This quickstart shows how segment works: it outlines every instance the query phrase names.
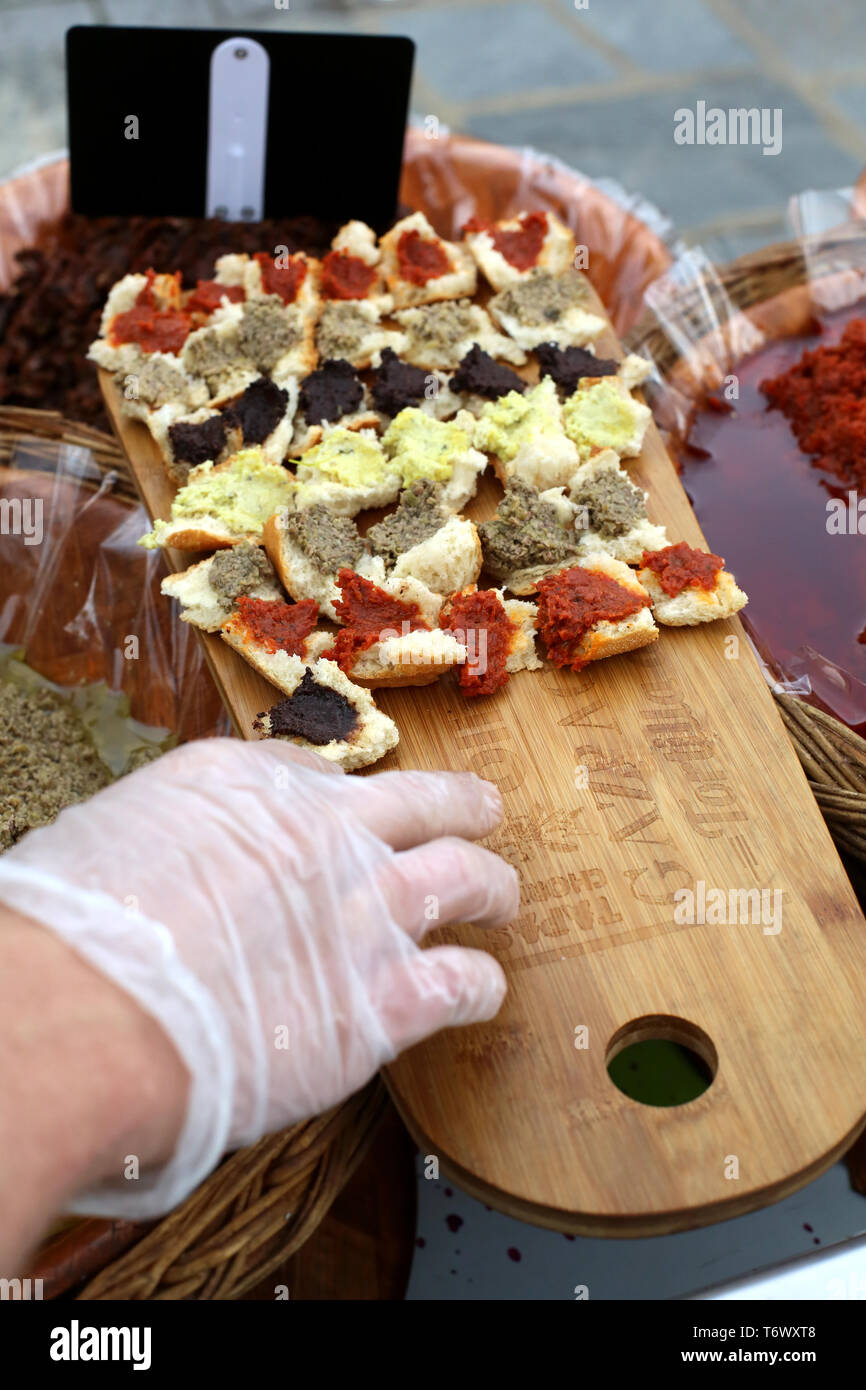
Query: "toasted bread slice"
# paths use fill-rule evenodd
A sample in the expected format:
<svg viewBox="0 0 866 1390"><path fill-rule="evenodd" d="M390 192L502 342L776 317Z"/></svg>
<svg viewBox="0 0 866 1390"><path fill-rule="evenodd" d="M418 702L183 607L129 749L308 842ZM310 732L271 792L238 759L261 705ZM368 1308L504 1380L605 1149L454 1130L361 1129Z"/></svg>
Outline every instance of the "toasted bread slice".
<svg viewBox="0 0 866 1390"><path fill-rule="evenodd" d="M295 503L299 508L321 502L337 515L352 517L362 510L386 506L397 499L401 485L401 477L397 466L389 461L375 432L368 430L351 431L339 425L325 431L319 444L301 456L296 469L297 487ZM342 481L347 477L351 478L354 471L358 481Z"/></svg>
<svg viewBox="0 0 866 1390"><path fill-rule="evenodd" d="M638 611L617 621L600 620L587 630L580 641L575 643L568 664L577 669L590 662L624 653L647 645L657 640L658 630L654 623L652 609L643 605ZM638 599L649 600L649 594L631 569L625 564L604 553L584 557L579 566L569 568L586 570L606 577L628 590ZM545 635L543 620L539 626L543 639Z"/></svg>
<svg viewBox="0 0 866 1390"><path fill-rule="evenodd" d="M606 321L587 306L591 302L585 277L572 268L559 275L553 275L538 266L507 286L489 301L488 308L493 319L526 352L545 342L555 342L559 347L589 345L606 327Z"/></svg>
<svg viewBox="0 0 866 1390"><path fill-rule="evenodd" d="M188 374L175 354L155 352L147 354L141 353L133 371L115 373L115 383L120 393L121 410L126 416L146 421L151 413L166 406L174 406L180 414L193 411L207 404L209 393L205 382Z"/></svg>
<svg viewBox="0 0 866 1390"><path fill-rule="evenodd" d="M323 616L333 621L339 621L333 603L341 596L336 581L336 572L327 573L317 566L288 533L289 508L281 508L269 519L263 529L263 541L269 557L287 593L297 601L307 598L315 599ZM353 565L356 572L378 584L385 580L385 568L381 559L362 553Z"/></svg>
<svg viewBox="0 0 866 1390"><path fill-rule="evenodd" d="M485 309L465 299L443 301L397 311L394 316L404 330L405 340L401 356L410 363L430 371L455 369L475 344L492 357L520 365L526 362L526 352L508 336L498 331Z"/></svg>
<svg viewBox="0 0 866 1390"><path fill-rule="evenodd" d="M630 479L613 450L607 449L593 456L579 467L569 482L569 496L576 512L574 524L578 538L579 557L604 552L629 565L639 564L645 551L655 551L668 544L665 528L650 521L646 514L647 493L641 491ZM607 479L613 485L618 506L621 495L637 513L632 524L615 532L593 529L591 500L594 485L604 486Z"/></svg>
<svg viewBox="0 0 866 1390"><path fill-rule="evenodd" d="M583 378L577 389L563 404L562 415L565 432L574 443L583 462L602 450L612 450L619 458L634 457L640 453L648 426L652 417L650 409L631 394L619 377L608 376L600 378Z"/></svg>
<svg viewBox="0 0 866 1390"><path fill-rule="evenodd" d="M317 359L343 359L360 371L378 365L383 351L389 347L400 355L406 346L406 337L403 331L383 328L381 311L375 300L360 300L329 300L323 306L316 324L314 341Z"/></svg>
<svg viewBox="0 0 866 1390"><path fill-rule="evenodd" d="M465 245L447 242L437 234L423 213L417 212L398 221L380 241L381 261L386 281L396 309L403 309L436 301L474 295L477 285L477 273L475 263L469 250ZM442 253L444 271L418 284L404 277L400 263L401 240L407 235L413 239L432 244Z"/></svg>
<svg viewBox="0 0 866 1390"><path fill-rule="evenodd" d="M206 550L222 548L243 541L261 541L264 523L273 512L289 502L295 487L294 477L285 469L266 461L259 447L244 450L217 466L207 461L191 470L186 484L177 493L172 503L170 520L156 519L151 531L138 542L146 548L169 547L188 550Z"/></svg>
<svg viewBox="0 0 866 1390"><path fill-rule="evenodd" d="M263 736L285 738L301 747L305 747L349 771L375 763L398 744L399 734L395 722L377 708L369 692L350 681L333 661L320 659L308 666L298 657L279 651L271 660L266 677L291 699L302 684L306 683L307 705L313 705L313 709L300 709L295 716L290 705L287 720L285 700L259 715L252 727ZM354 710L355 724L340 736L324 741L329 721L348 723ZM318 712L308 696L315 693L315 686L322 691L322 709ZM308 725L308 736L303 732Z"/></svg>
<svg viewBox="0 0 866 1390"><path fill-rule="evenodd" d="M467 230L463 237L479 268L495 291L499 291L515 281L525 277L533 267L537 266L554 274L560 274L574 265L575 241L573 233L551 212L523 213L504 219L478 230ZM519 269L497 249L493 235L504 233L518 239L543 228L543 233L535 260Z"/></svg>
<svg viewBox="0 0 866 1390"><path fill-rule="evenodd" d="M479 535L473 522L452 514L441 528L427 539L413 546L400 555L388 576L396 579L411 577L418 580L434 592L450 594L476 583L482 566L482 553Z"/></svg>
<svg viewBox="0 0 866 1390"><path fill-rule="evenodd" d="M216 555L211 555L183 570L166 576L161 583L161 592L179 601L181 620L204 631L211 632L219 631L232 609L237 592L226 598L211 582ZM275 574L271 578L245 586L242 591L254 598L269 600L281 599L283 595ZM245 548L240 544L232 550L239 552Z"/></svg>
<svg viewBox="0 0 866 1390"><path fill-rule="evenodd" d="M717 573L715 586L710 590L694 586L688 586L675 596L668 595L662 587L658 575L646 566L637 570L637 577L650 596L656 621L666 626L693 626L733 616L748 603L748 595L739 588L733 575L724 569Z"/></svg>

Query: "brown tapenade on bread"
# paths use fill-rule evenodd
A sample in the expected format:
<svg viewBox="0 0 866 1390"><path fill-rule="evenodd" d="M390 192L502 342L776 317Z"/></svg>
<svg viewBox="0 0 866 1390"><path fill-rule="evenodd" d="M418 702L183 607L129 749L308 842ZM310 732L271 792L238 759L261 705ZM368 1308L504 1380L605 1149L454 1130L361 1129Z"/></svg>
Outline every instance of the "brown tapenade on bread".
<svg viewBox="0 0 866 1390"><path fill-rule="evenodd" d="M519 595L533 593L539 579L577 559L580 540L573 528L573 510L559 488L542 492L519 480L513 480L507 487L495 517L479 526L485 569L512 592Z"/></svg>
<svg viewBox="0 0 866 1390"><path fill-rule="evenodd" d="M647 517L647 495L633 483L612 450L606 450L594 456L579 468L569 483L568 496L575 509L574 527L578 534L580 555L602 551L628 564L638 564L645 550L657 550L666 544L665 528L653 523Z"/></svg>
<svg viewBox="0 0 866 1390"><path fill-rule="evenodd" d="M306 747L349 771L372 764L397 745L399 735L395 722L377 708L369 692L354 684L333 661L319 659L308 666L298 657L279 652L268 678L286 693L285 698L257 716L252 727L264 737L284 738L302 747Z"/></svg>
<svg viewBox="0 0 866 1390"><path fill-rule="evenodd" d="M247 542L243 542L236 546L221 550L182 571L166 576L161 582L161 593L179 600L181 620L206 631L214 632L219 630L241 596L267 600L279 599L283 596L273 567L263 547Z"/></svg>

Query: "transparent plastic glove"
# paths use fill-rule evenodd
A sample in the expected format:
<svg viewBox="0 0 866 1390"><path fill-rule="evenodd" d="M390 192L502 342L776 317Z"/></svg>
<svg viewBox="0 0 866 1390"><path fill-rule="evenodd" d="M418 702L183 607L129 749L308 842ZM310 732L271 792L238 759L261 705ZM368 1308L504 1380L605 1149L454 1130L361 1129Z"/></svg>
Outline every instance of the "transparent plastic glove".
<svg viewBox="0 0 866 1390"><path fill-rule="evenodd" d="M489 834L501 818L497 789L470 774L388 772L362 778L346 777L322 759L283 742L212 739L186 745L60 815L54 825L30 833L0 860L0 900L54 931L159 1021L191 1075L185 1122L171 1161L133 1183L119 1178L77 1198L74 1210L144 1219L165 1212L187 1196L227 1150L253 1143L264 1134L321 1111L353 1093L400 1051L441 1028L491 1018L506 992L502 967L486 952L452 947L418 948L426 928L463 920L494 927L514 916L520 895L514 869L469 839Z"/></svg>

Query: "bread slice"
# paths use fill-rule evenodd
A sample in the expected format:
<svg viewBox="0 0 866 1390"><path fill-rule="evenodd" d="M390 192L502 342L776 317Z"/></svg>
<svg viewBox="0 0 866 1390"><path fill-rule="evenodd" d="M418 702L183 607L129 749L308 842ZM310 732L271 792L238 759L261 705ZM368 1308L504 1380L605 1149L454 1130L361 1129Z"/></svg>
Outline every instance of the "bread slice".
<svg viewBox="0 0 866 1390"><path fill-rule="evenodd" d="M383 437L382 446L392 465L398 472L403 486L423 475L423 469L418 470L419 460L432 457L437 467L449 468L451 472L441 479L443 505L450 511L460 511L475 494L479 480L487 466L487 456L472 445L477 420L467 411L461 411L448 423L440 421L418 407L406 407L394 419Z"/></svg>
<svg viewBox="0 0 866 1390"><path fill-rule="evenodd" d="M252 638L244 626L238 613L232 613L224 620L219 629L223 640L266 679L281 689L285 689L281 682L285 672L285 658L292 654L278 648L274 650L267 644ZM333 634L323 630L314 630L304 639L301 659L307 666L318 660L333 643ZM291 689L285 692L292 693Z"/></svg>
<svg viewBox="0 0 866 1390"><path fill-rule="evenodd" d="M310 597L317 602L321 613L332 621L338 621L334 603L340 596L335 574L328 574L318 569L307 555L292 539L287 530L289 508L281 508L264 525L262 538L269 557L287 593L297 601ZM384 583L385 569L381 558L365 554L355 563L355 572L377 584Z"/></svg>
<svg viewBox="0 0 866 1390"><path fill-rule="evenodd" d="M563 424L563 411L554 382L550 377L546 377L524 394L511 392L497 401L487 402L475 425L473 443L490 454L495 472L505 487L510 479L518 479L531 486L544 491L567 484L580 462L577 446L566 435Z"/></svg>
<svg viewBox="0 0 866 1390"><path fill-rule="evenodd" d="M295 300L283 301L281 295L276 296L288 307L298 308L305 317L316 318L320 305L320 261L301 251L289 255L276 255L272 258L276 267L289 269L285 262L290 262L292 267L302 265L307 268ZM274 292L264 286L261 262L252 256L247 259L244 269L243 286L248 300L271 297Z"/></svg>
<svg viewBox="0 0 866 1390"><path fill-rule="evenodd" d="M364 408L349 415L340 416L336 421L319 424L308 424L297 420L290 445L289 454L292 459L298 459L306 452L322 442L329 428L338 427L354 431L370 431L379 432L383 424L383 417L376 412Z"/></svg>
<svg viewBox="0 0 866 1390"><path fill-rule="evenodd" d="M372 687L382 686L425 685L437 680L448 670L466 661L466 648L449 633L439 629L439 618L444 598L413 577L405 576L385 578L377 587L404 603L416 605L421 619L428 627L403 633L383 636L381 640L357 655L348 674L359 684Z"/></svg>
<svg viewBox="0 0 866 1390"><path fill-rule="evenodd" d="M120 406L123 413L129 417L146 421L151 413L168 405L176 407L179 413L194 411L208 403L209 393L205 382L188 374L175 354L156 352L147 354L141 353L133 371L115 373L115 383L120 393Z"/></svg>
<svg viewBox="0 0 866 1390"><path fill-rule="evenodd" d="M264 523L272 513L291 499L295 486L293 476L280 466L267 463L259 447L244 450L219 465L206 462L191 469L187 484L179 490L173 501L170 520L156 519L151 530L138 543L149 549L164 547L196 551L224 548L245 540L255 542L261 540ZM210 485L214 479L221 488L225 475L230 500L221 506L223 499L213 497Z"/></svg>
<svg viewBox="0 0 866 1390"><path fill-rule="evenodd" d="M316 685L335 692L351 705L357 713L357 724L347 737L332 740L326 743L314 742L299 733L290 735L274 732L272 720L280 706L259 714L252 727L264 737L281 737L310 750L350 771L373 764L395 747L399 739L397 726L392 719L377 708L369 692L351 682L332 660L318 659L308 666L298 657L278 652L270 663L267 678L288 696L293 696L309 670Z"/></svg>
<svg viewBox="0 0 866 1390"><path fill-rule="evenodd" d="M481 544L477 529L471 521L452 514L443 526L431 536L402 553L389 573L389 578L400 579L408 576L416 579L433 591L443 594L451 594L477 581L482 565Z"/></svg>
<svg viewBox="0 0 866 1390"><path fill-rule="evenodd" d="M363 510L386 506L396 500L401 487L401 478L397 467L389 462L374 431L366 430L349 431L343 426L338 425L324 431L321 443L301 456L296 469L297 489L295 504L301 507L321 502L337 515L353 517ZM359 463L359 481L346 483L329 475L334 471L335 460L344 456L348 460L357 459Z"/></svg>
<svg viewBox="0 0 866 1390"><path fill-rule="evenodd" d="M688 586L675 596L668 595L662 587L657 574L649 568L643 567L637 570L637 577L650 596L656 621L666 626L693 626L733 616L748 603L748 595L739 588L733 575L724 569L719 571L714 588L710 590L694 586Z"/></svg>
<svg viewBox="0 0 866 1390"><path fill-rule="evenodd" d="M401 355L409 363L431 371L456 369L469 350L476 344L492 357L520 366L527 361L527 353L508 336L498 331L485 309L464 299L449 300L396 311L394 317L404 330L405 340Z"/></svg>
<svg viewBox="0 0 866 1390"><path fill-rule="evenodd" d="M389 314L393 308L393 296L387 292L381 264L381 255L374 230L361 220L351 220L341 227L331 241L331 251L361 262L377 271L365 293L360 298L375 305L381 314ZM323 297L327 291L324 282L326 268L323 262Z"/></svg>
<svg viewBox="0 0 866 1390"><path fill-rule="evenodd" d="M317 360L344 359L359 371L378 365L383 351L389 347L401 356L406 345L406 336L402 331L383 328L381 310L374 300L329 300L323 306L315 328L314 344Z"/></svg>
<svg viewBox="0 0 866 1390"><path fill-rule="evenodd" d="M465 245L447 242L437 234L423 213L417 212L398 221L379 242L385 279L396 309L401 309L442 300L474 295L477 285L477 273L475 263L469 250ZM413 232L426 241L436 243L448 259L450 270L421 284L416 284L404 278L400 269L398 246L404 234Z"/></svg>
<svg viewBox="0 0 866 1390"><path fill-rule="evenodd" d="M231 610L209 581L215 556L211 555L183 570L166 576L161 583L161 593L179 601L181 620L204 631L211 632L219 631ZM264 581L247 590L251 598L273 600L282 598L283 594L274 576L273 582Z"/></svg>
<svg viewBox="0 0 866 1390"><path fill-rule="evenodd" d="M406 686L420 686L433 683L453 667L462 664L467 658L466 648L451 634L435 628L429 631L417 630L402 636L394 636L359 654L350 671L351 679L360 685L372 688Z"/></svg>
<svg viewBox="0 0 866 1390"><path fill-rule="evenodd" d="M650 606L644 606L634 614L615 622L603 620L593 625L575 646L572 660L577 668L591 662L640 648L657 640L659 635ZM576 567L603 575L631 591L637 597L647 599L649 594L631 569L625 564L604 553L586 556Z"/></svg>
<svg viewBox="0 0 866 1390"><path fill-rule="evenodd" d="M533 264L554 274L560 274L574 265L575 241L573 233L551 212L528 214L524 212L513 217L502 219L483 229L465 232L464 238L479 268L494 290L498 291L529 273L530 266L519 270L497 250L492 233L497 232L520 233L528 216L544 218L546 227L538 256Z"/></svg>
<svg viewBox="0 0 866 1390"><path fill-rule="evenodd" d="M536 630L537 606L533 603L515 599L506 599L500 591L504 607L515 633L513 644L506 661L506 670L511 674L524 670L535 670L542 668L543 662L536 650Z"/></svg>
<svg viewBox="0 0 866 1390"><path fill-rule="evenodd" d="M665 528L650 521L645 513L645 505L649 495L637 488L620 465L618 455L608 448L593 456L578 468L568 484L569 492L576 515L582 508L576 501L584 487L607 473L615 477L618 483L642 503L644 514L627 531L614 535L609 535L581 525L581 519L577 515L574 523L578 537L578 552L580 557L600 552L604 552L629 565L635 565L640 562L645 551L654 551L662 548L668 544Z"/></svg>
<svg viewBox="0 0 866 1390"><path fill-rule="evenodd" d="M606 320L585 306L589 303L588 282L573 268L555 276L540 267L534 267L525 275L508 285L489 301L488 308L493 319L523 350L530 351L545 342L554 342L560 347L589 345L607 327Z"/></svg>
<svg viewBox="0 0 866 1390"><path fill-rule="evenodd" d="M601 450L612 450L619 458L634 457L640 453L652 414L648 406L634 397L619 377L609 376L598 378L582 378L575 392L563 403L562 415L565 432L577 447L581 460L585 461Z"/></svg>

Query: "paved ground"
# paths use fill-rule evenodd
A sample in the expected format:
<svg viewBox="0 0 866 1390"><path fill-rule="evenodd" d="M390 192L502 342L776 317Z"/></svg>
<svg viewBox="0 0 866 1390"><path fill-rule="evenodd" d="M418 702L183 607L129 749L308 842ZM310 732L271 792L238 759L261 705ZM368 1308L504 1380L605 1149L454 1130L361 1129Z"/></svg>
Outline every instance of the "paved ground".
<svg viewBox="0 0 866 1390"><path fill-rule="evenodd" d="M413 107L420 114L435 114L446 125L504 143L529 144L554 153L591 176L608 175L649 197L671 217L688 241L702 241L719 255L751 249L783 233L784 204L798 190L849 185L866 163L866 59L862 52L861 0L836 0L822 7L809 0L589 0L468 0L426 0L422 4L289 1L290 9L278 8L276 0L185 0L182 8L151 0L32 0L25 6L0 0L0 173L65 142L62 63L63 33L74 23L165 24L167 10L188 26L242 24L274 28L310 28L407 33L418 45ZM766 157L757 146L678 146L673 139L674 111L701 102L720 107L780 107L784 115L781 153Z"/></svg>
<svg viewBox="0 0 866 1390"><path fill-rule="evenodd" d="M570 0L431 2L416 4L315 4L293 0L288 11L264 0L185 0L183 23L191 26L244 24L275 28L313 28L407 33L418 45L413 107L420 115L434 114L446 125L504 143L533 145L558 155L587 174L612 176L655 201L690 241L700 240L729 255L780 236L785 203L803 188L842 186L854 180L866 161L866 61L861 56L862 10L858 0L837 0L823 10L807 0L635 0ZM167 6L157 0L32 0L26 7L0 0L0 176L30 157L65 143L61 41L67 26L85 22L164 23ZM759 146L676 145L673 112L701 101L709 106L782 108L783 140L780 154L766 157Z"/></svg>

